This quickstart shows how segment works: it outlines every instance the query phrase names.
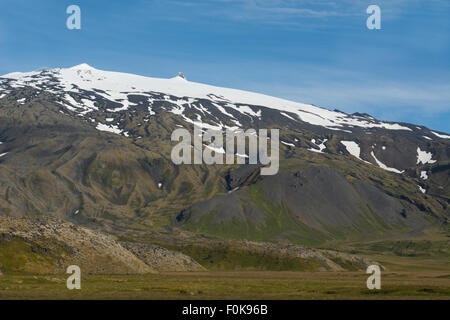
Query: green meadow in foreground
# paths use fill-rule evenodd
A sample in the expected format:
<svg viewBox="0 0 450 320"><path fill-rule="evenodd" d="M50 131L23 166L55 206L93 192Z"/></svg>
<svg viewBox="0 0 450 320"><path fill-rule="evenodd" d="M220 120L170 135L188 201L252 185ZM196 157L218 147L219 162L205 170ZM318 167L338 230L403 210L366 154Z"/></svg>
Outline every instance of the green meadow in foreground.
<svg viewBox="0 0 450 320"><path fill-rule="evenodd" d="M191 250L187 252L209 271L187 272L161 272L153 274L105 274L101 275L82 271L81 278L81 290L68 290L65 283L68 275L61 271L54 272L50 275L37 272L17 272L19 264L36 262L43 266L52 266L23 248L23 244L12 241L3 243L0 258L4 271L0 276L0 299L240 299L253 299L257 300L272 299L440 299L450 299L450 270L448 266L448 241L444 237L434 238L397 241L390 240L362 243L335 244L337 246L366 259L373 261L382 266L381 279L381 290L367 290L366 281L369 275L365 273L365 268L346 268L347 271L316 271L308 268L286 271L275 267L296 267L283 260L242 260L245 255L240 257L233 252L218 252L212 256L213 251L199 252ZM254 269L254 263L264 263L271 270ZM236 265L247 268L239 270ZM213 268L215 264L223 269ZM213 265L209 264L211 260L215 261Z"/></svg>
<svg viewBox="0 0 450 320"><path fill-rule="evenodd" d="M382 274L382 290L367 290L366 285L367 275L361 272L202 272L200 273L166 273L147 275L126 275L82 276L81 290L67 290L66 285L66 277L62 275L43 276L21 275L10 275L0 277L0 299L253 299L258 300L263 299L450 299L450 273L436 272L387 272Z"/></svg>
<svg viewBox="0 0 450 320"><path fill-rule="evenodd" d="M82 274L81 290L67 290L65 281L69 275L64 274L48 275L39 275L11 273L0 275L0 299L202 299L286 299L290 300L315 299L450 299L450 271L445 257L422 257L400 256L383 252L378 255L372 255L387 269L381 272L381 290L367 290L366 281L369 275L362 271L291 272L287 271L216 271L194 272L164 272L157 274L133 275L94 275Z"/></svg>

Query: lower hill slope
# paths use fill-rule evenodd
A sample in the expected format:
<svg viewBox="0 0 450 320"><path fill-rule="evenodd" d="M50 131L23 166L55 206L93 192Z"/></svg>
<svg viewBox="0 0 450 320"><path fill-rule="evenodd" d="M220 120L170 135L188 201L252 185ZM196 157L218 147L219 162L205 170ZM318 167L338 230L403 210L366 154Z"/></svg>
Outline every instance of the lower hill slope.
<svg viewBox="0 0 450 320"><path fill-rule="evenodd" d="M179 252L168 250L159 246L143 246L138 247L131 245L123 246L111 236L66 222L49 217L31 218L0 217L0 273L26 273L43 274L64 273L68 265L78 265L85 274L132 274L155 273L159 271L200 271L205 269L189 257Z"/></svg>
<svg viewBox="0 0 450 320"><path fill-rule="evenodd" d="M213 240L202 243L185 241L181 246L175 246L171 250L144 240L136 241L117 241L111 236L50 217L24 218L0 217L0 272L8 274L22 273L43 274L63 274L69 265L78 265L84 274L137 274L178 271L237 270L288 270L323 271L364 270L371 262L364 258L331 250L316 250L297 245L255 242L221 241Z"/></svg>

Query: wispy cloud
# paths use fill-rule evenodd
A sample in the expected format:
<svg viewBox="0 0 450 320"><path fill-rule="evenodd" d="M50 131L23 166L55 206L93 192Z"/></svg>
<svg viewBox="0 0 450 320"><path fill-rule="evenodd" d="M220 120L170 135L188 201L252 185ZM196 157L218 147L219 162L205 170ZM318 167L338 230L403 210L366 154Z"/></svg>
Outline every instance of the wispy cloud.
<svg viewBox="0 0 450 320"><path fill-rule="evenodd" d="M341 83L324 83L320 85L297 88L291 88L287 89L292 97L299 99L307 100L314 103L331 107L342 108L349 111L367 107L372 108L376 107L389 109L396 108L406 108L430 114L450 110L450 84L420 85L416 84L388 83L381 85L363 85L352 83L343 84Z"/></svg>
<svg viewBox="0 0 450 320"><path fill-rule="evenodd" d="M217 21L232 21L250 23L267 26L271 25L312 29L323 28L335 28L341 25L341 19L359 19L367 15L366 8L373 3L378 4L382 8L383 20L387 21L395 19L401 16L406 16L417 7L426 4L429 11L434 8L438 11L443 6L448 7L450 2L443 0L341 0L337 1L323 0L182 0L156 0L155 3L165 7L171 7L175 10L169 10L162 14L154 12L158 19L197 22L213 17ZM180 11L180 7L186 9Z"/></svg>
<svg viewBox="0 0 450 320"><path fill-rule="evenodd" d="M394 121L407 121L419 124L424 124L439 130L450 132L450 124L442 119L450 117L450 83L422 84L416 83L408 84L395 82L377 83L367 83L322 81L307 84L303 86L262 85L253 84L253 88L258 91L262 91L273 95L300 102L313 104L331 109L338 109L347 113L360 112L366 112L380 119Z"/></svg>

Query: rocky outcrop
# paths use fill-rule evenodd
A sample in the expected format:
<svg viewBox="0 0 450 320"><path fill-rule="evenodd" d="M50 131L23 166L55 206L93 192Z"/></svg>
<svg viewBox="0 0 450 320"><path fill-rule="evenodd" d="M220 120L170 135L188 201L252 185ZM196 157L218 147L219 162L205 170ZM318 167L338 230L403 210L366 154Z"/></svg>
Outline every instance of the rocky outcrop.
<svg viewBox="0 0 450 320"><path fill-rule="evenodd" d="M52 218L41 218L37 219L0 217L0 270L6 271L41 273L63 273L69 265L78 265L84 273L106 274L151 273L156 272L152 267L146 264L114 240L109 236L67 222L63 222Z"/></svg>
<svg viewBox="0 0 450 320"><path fill-rule="evenodd" d="M206 271L206 269L199 264L193 259L186 255L176 251L169 250L160 246L148 244L131 242L121 242L122 245L152 268L158 271Z"/></svg>
<svg viewBox="0 0 450 320"><path fill-rule="evenodd" d="M322 250L309 248L302 246L286 243L274 243L246 241L243 241L241 249L245 252L256 254L258 253L265 256L271 256L281 258L298 259L299 261L314 262L313 270L318 271L325 271L364 270L368 265L376 263L362 257L345 253L329 250Z"/></svg>

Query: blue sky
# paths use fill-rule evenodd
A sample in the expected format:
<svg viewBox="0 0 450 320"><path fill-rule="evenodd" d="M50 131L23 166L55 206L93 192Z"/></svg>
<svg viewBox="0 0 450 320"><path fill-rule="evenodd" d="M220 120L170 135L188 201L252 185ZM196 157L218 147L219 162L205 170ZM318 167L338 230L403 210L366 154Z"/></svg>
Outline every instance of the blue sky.
<svg viewBox="0 0 450 320"><path fill-rule="evenodd" d="M2 0L0 15L0 74L16 71L29 71L47 67L66 67L85 62L99 69L127 72L156 77L172 77L182 70L189 80L221 86L250 90L348 112L366 112L382 120L411 122L449 133L450 127L450 1L444 0L231 0L149 0L145 1L61 0ZM81 30L67 30L66 25L66 8L72 4L80 5L82 24ZM382 30L366 29L367 6L375 3L381 7Z"/></svg>

